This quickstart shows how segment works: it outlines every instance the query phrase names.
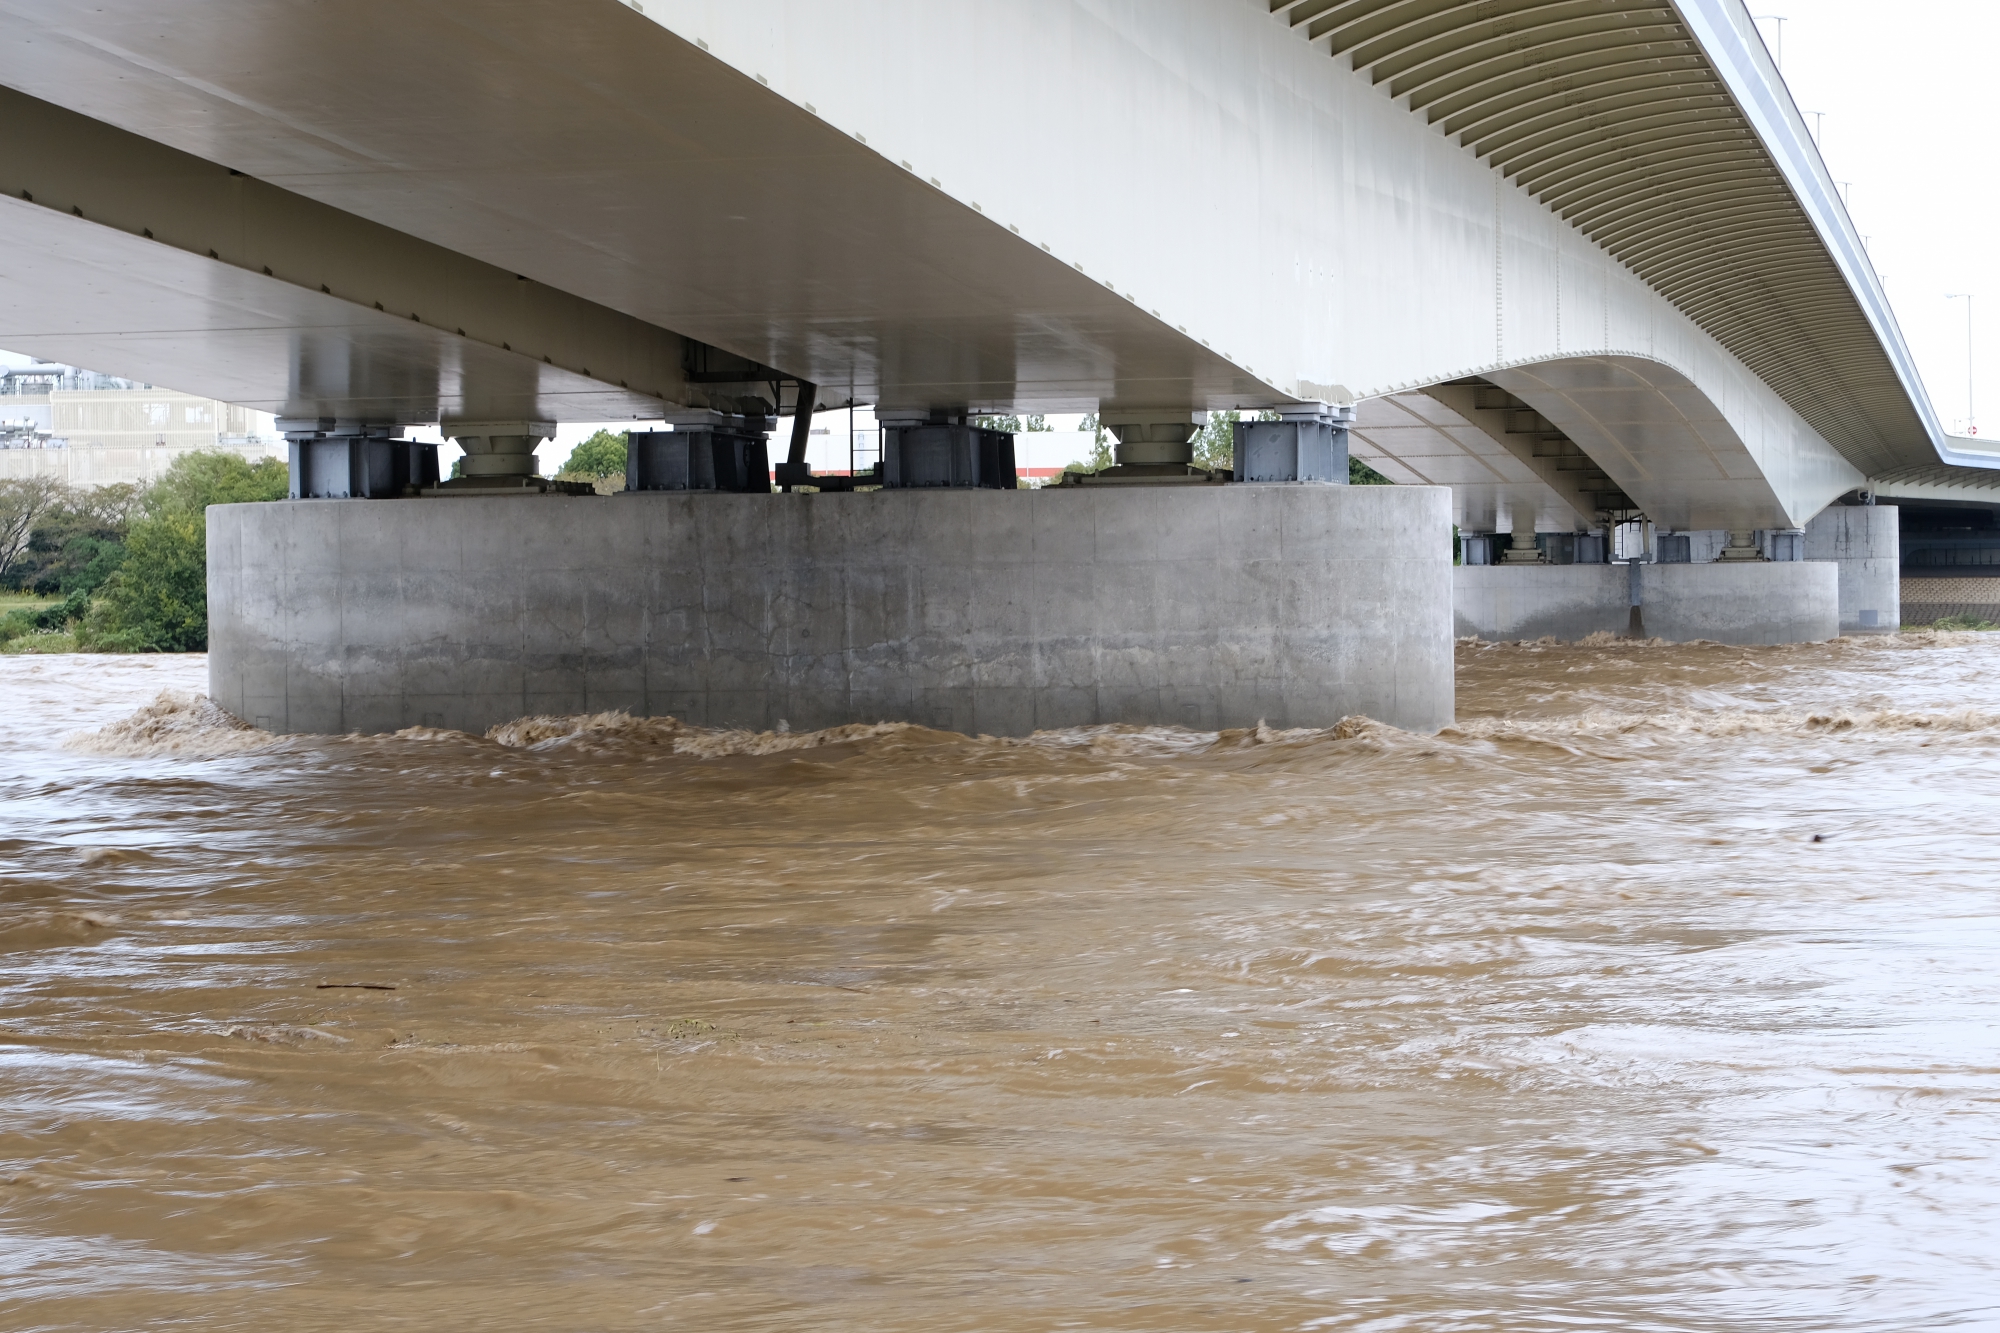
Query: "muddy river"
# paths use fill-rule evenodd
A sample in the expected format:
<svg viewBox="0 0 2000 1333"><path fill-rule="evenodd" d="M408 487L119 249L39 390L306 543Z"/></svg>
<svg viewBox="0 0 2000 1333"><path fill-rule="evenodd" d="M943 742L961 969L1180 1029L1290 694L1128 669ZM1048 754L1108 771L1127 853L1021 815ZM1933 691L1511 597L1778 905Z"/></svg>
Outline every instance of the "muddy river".
<svg viewBox="0 0 2000 1333"><path fill-rule="evenodd" d="M2000 637L1944 634L1804 647L1460 646L1459 725L1424 738L1353 720L1330 732L1073 731L1008 742L896 727L754 737L615 718L525 720L496 734L281 740L234 727L201 704L202 658L0 657L0 1326L10 1329L1010 1330L1910 1330L2000 1326Z"/></svg>

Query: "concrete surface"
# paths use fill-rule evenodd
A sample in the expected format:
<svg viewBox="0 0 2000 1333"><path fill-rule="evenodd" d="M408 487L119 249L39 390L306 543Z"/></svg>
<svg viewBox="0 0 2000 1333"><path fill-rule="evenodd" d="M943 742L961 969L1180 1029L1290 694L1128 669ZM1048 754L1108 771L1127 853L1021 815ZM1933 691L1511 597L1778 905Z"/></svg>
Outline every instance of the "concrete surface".
<svg viewBox="0 0 2000 1333"><path fill-rule="evenodd" d="M1425 732L1453 719L1449 492L1439 487L1266 486L769 495L670 494L287 502L209 509L210 694L232 713L278 732L378 732L419 724L478 730L521 716L620 709L717 726L810 728L893 719L971 733L1012 734L1090 723L1323 726L1355 713Z"/></svg>
<svg viewBox="0 0 2000 1333"><path fill-rule="evenodd" d="M1838 568L1830 562L1778 562L1648 565L1642 571L1643 634L1678 643L1700 639L1740 645L1778 644L1825 641L1839 636Z"/></svg>
<svg viewBox="0 0 2000 1333"><path fill-rule="evenodd" d="M1839 618L1841 634L1895 633L1902 623L1900 584L1900 511L1895 505L1833 506L1825 509L1805 526L1804 556L1807 561L1832 561L1839 569Z"/></svg>
<svg viewBox="0 0 2000 1333"><path fill-rule="evenodd" d="M1754 563L1645 565L1641 569L1641 633L1679 643L1700 639L1746 645L1820 641L1839 636L1839 570L1833 562L1758 562ZM1624 636L1631 625L1629 571L1625 565L1573 566L1473 566L1453 569L1455 632L1497 641L1550 636L1570 642L1600 630Z"/></svg>
<svg viewBox="0 0 2000 1333"><path fill-rule="evenodd" d="M1557 566L1463 566L1453 569L1455 634L1499 641L1551 637L1572 642L1599 631L1624 635L1629 625L1628 571L1624 565L1561 565Z"/></svg>

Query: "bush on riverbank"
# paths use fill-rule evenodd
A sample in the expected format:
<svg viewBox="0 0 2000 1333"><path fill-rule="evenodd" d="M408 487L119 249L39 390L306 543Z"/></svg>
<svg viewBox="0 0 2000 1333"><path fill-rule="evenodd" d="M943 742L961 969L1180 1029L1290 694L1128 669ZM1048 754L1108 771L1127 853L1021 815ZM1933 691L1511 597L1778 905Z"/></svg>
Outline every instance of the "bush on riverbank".
<svg viewBox="0 0 2000 1333"><path fill-rule="evenodd" d="M0 643L8 651L59 651L58 638L86 651L147 652L203 651L207 644L205 514L207 505L282 499L289 493L288 469L282 460L264 459L252 463L233 453L184 454L150 487L105 487L92 491L66 487L41 499L28 536L0 579L0 586L49 598L46 603L17 608L0 617Z"/></svg>

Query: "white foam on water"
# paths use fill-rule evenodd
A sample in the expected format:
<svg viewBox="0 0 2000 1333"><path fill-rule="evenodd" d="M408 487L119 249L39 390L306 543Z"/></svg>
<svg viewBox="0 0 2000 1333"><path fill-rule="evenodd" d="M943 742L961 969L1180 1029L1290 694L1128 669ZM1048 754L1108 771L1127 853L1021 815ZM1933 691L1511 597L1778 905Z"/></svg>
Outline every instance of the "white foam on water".
<svg viewBox="0 0 2000 1333"><path fill-rule="evenodd" d="M93 731L75 733L65 739L64 748L81 753L116 757L147 758L154 757L211 758L265 751L281 743L281 738L243 722L200 693L168 689L132 715Z"/></svg>

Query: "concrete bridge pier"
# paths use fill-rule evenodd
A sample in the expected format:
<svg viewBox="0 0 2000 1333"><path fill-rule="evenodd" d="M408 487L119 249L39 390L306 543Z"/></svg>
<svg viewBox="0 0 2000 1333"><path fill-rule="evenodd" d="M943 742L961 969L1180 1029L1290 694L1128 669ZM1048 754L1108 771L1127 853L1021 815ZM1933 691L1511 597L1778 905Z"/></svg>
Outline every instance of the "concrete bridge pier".
<svg viewBox="0 0 2000 1333"><path fill-rule="evenodd" d="M1832 505L1820 513L1804 528L1804 560L1833 562L1838 571L1840 633L1849 635L1894 633L1901 628L1900 511L1895 505Z"/></svg>
<svg viewBox="0 0 2000 1333"><path fill-rule="evenodd" d="M1822 641L1839 636L1839 575L1832 562L1716 562L1703 564L1677 563L1464 566L1453 570L1455 633L1495 640L1533 639L1548 636L1571 642L1599 632L1624 637L1632 631L1635 604L1642 635L1677 642L1700 640L1749 645Z"/></svg>
<svg viewBox="0 0 2000 1333"><path fill-rule="evenodd" d="M995 736L1101 723L1221 727L1327 727L1354 713L1425 733L1453 719L1451 504L1446 488L1204 484L999 490L974 487L782 494L663 490L612 496L506 493L433 499L314 501L218 506L209 511L210 695L236 715L278 732L379 732L426 724L478 731L524 715L626 710L712 726L762 729L896 721Z"/></svg>
<svg viewBox="0 0 2000 1333"><path fill-rule="evenodd" d="M1627 634L1635 604L1644 635L1672 640L1709 639L1728 643L1759 644L1817 641L1844 635L1894 633L1901 624L1898 512L1893 506L1833 505L1814 518L1802 531L1681 533L1659 538L1660 562L1631 566L1581 563L1554 565L1471 564L1454 570L1454 614L1456 633L1503 640L1549 636L1571 641L1596 632Z"/></svg>

